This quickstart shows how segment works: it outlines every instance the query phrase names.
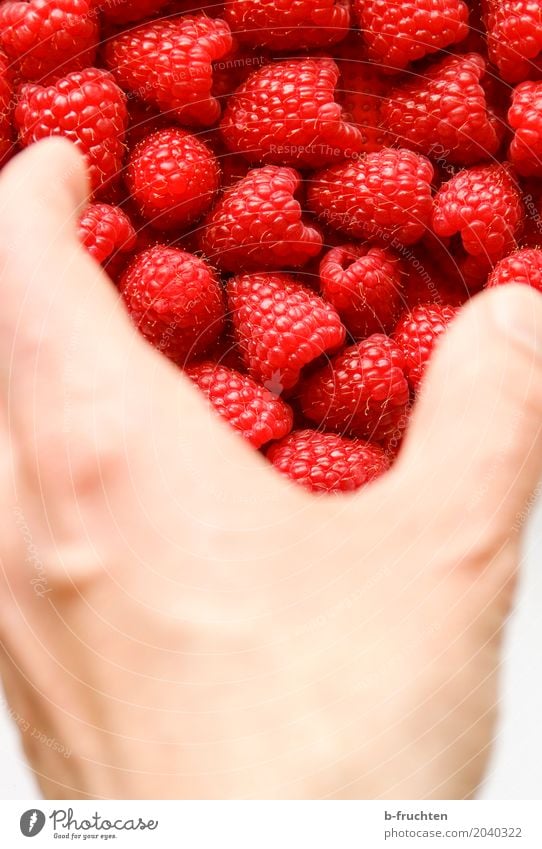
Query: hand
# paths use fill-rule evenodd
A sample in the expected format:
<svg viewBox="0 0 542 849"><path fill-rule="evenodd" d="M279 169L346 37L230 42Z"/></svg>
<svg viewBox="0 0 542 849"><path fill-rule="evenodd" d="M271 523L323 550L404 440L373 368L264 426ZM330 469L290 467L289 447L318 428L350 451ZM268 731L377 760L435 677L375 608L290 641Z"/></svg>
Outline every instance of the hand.
<svg viewBox="0 0 542 849"><path fill-rule="evenodd" d="M1 671L13 712L49 740L22 729L23 744L45 795L52 797L234 798L259 797L463 798L474 794L489 756L495 723L502 630L512 602L519 557L520 533L542 466L541 298L526 287L504 287L476 298L465 308L436 355L403 452L391 473L358 495L317 498L289 485L210 412L188 380L144 342L132 328L112 284L77 243L74 221L87 193L84 166L75 149L58 139L31 147L8 166L0 178L0 255L2 282L0 321L1 402L0 507L2 516L0 602Z"/></svg>

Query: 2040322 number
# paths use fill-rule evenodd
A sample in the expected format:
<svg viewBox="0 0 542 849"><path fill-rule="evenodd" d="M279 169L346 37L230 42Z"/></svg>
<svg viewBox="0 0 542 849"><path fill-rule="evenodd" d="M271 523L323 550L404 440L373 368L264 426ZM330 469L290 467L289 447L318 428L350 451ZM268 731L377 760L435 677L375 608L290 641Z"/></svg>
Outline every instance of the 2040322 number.
<svg viewBox="0 0 542 849"><path fill-rule="evenodd" d="M518 827L473 827L470 832L470 836L473 838L522 838L522 829Z"/></svg>

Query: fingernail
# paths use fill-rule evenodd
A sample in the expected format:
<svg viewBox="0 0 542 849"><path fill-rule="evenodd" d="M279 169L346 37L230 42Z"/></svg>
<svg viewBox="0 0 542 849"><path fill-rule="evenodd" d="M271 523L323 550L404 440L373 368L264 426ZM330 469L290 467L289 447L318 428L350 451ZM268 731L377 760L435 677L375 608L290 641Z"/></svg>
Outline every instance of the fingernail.
<svg viewBox="0 0 542 849"><path fill-rule="evenodd" d="M500 333L506 335L510 340L520 344L531 353L542 354L542 295L526 286L522 287L522 291L518 291L519 287L503 285L493 298L493 314Z"/></svg>

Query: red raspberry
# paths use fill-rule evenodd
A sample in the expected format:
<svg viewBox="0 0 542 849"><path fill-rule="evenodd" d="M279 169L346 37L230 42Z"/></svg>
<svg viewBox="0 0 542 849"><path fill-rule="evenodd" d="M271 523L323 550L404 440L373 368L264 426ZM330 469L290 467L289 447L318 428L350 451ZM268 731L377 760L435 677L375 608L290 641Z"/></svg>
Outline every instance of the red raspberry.
<svg viewBox="0 0 542 849"><path fill-rule="evenodd" d="M487 282L487 288L513 283L528 285L542 292L542 251L535 249L523 249L513 253L499 262L493 270Z"/></svg>
<svg viewBox="0 0 542 849"><path fill-rule="evenodd" d="M257 449L270 441L280 439L290 433L293 423L293 414L291 408L282 400L268 390L258 384L250 377L225 366L212 362L205 362L188 368L187 373L209 400L214 409L249 441Z"/></svg>
<svg viewBox="0 0 542 849"><path fill-rule="evenodd" d="M406 279L404 283L404 305L406 309L412 309L417 306L430 303L444 305L460 306L468 299L469 294L457 263L442 243L432 240L429 248L423 244L409 251L408 255L404 256L403 265L406 271Z"/></svg>
<svg viewBox="0 0 542 849"><path fill-rule="evenodd" d="M466 252L475 257L480 257L494 263L513 249L525 219L525 213L519 190L509 171L500 165L474 167L460 172L440 188L435 198L433 221L434 229L438 236L449 237L459 234Z"/></svg>
<svg viewBox="0 0 542 849"><path fill-rule="evenodd" d="M220 105L211 92L213 81L212 63L226 55L232 49L232 40L229 28L224 21L203 16L176 17L149 22L123 32L111 39L106 46L105 57L108 66L124 89L137 95L144 101L155 104L162 110L188 126L203 127L211 126L220 117Z"/></svg>
<svg viewBox="0 0 542 849"><path fill-rule="evenodd" d="M6 162L13 150L13 141L12 112L13 96L11 75L9 69L9 63L6 56L0 50L0 167Z"/></svg>
<svg viewBox="0 0 542 849"><path fill-rule="evenodd" d="M223 330L225 317L223 293L219 280L211 267L200 258L178 249L157 245L139 254L130 265L122 277L120 289L132 318L143 335L160 351L181 366L189 359L205 353L211 345L215 343Z"/></svg>
<svg viewBox="0 0 542 849"><path fill-rule="evenodd" d="M323 258L320 265L320 283L323 296L336 308L345 325L352 335L359 338L364 337L376 332L387 332L393 329L401 307L402 275L401 264L396 254L389 250L367 245L348 244L336 247L330 250Z"/></svg>
<svg viewBox="0 0 542 849"><path fill-rule="evenodd" d="M311 376L301 388L300 401L302 410L307 419L329 429L376 441L386 440L403 430L406 425L406 421L410 396L406 373L406 362L402 351L389 337L382 334L374 334L367 339L347 349Z"/></svg>
<svg viewBox="0 0 542 849"><path fill-rule="evenodd" d="M412 244L422 238L430 222L432 207L431 182L435 171L428 160L409 150L386 148L356 160L343 162L318 173L312 178L308 192L308 205L318 216L321 221L330 227L355 239L375 238L381 241L389 241L395 239L402 244Z"/></svg>
<svg viewBox="0 0 542 849"><path fill-rule="evenodd" d="M112 24L124 24L142 20L158 13L167 4L167 0L101 0L97 5L106 21ZM192 9L197 5L192 2Z"/></svg>
<svg viewBox="0 0 542 849"><path fill-rule="evenodd" d="M131 154L126 171L126 184L142 216L156 228L166 230L187 227L207 212L218 190L220 182L220 171L216 157L197 137L181 129L171 128L157 131L139 143Z"/></svg>
<svg viewBox="0 0 542 849"><path fill-rule="evenodd" d="M450 305L426 304L414 308L411 312L406 313L399 322L393 335L393 339L404 354L405 362L405 371L412 389L418 391L428 363L439 337L445 332L449 323L453 320L457 313L457 309Z"/></svg>
<svg viewBox="0 0 542 849"><path fill-rule="evenodd" d="M542 68L541 54L542 50L542 11L539 0L486 0L487 13L486 20L487 25L489 58L497 67L501 76L505 81L515 83L540 75Z"/></svg>
<svg viewBox="0 0 542 849"><path fill-rule="evenodd" d="M116 278L119 269L128 253L136 247L137 235L128 216L118 207L103 203L89 204L80 217L78 227L78 237L84 246L97 262L103 265L107 270L112 279Z"/></svg>
<svg viewBox="0 0 542 849"><path fill-rule="evenodd" d="M12 63L16 75L26 80L41 81L56 79L72 71L81 70L94 63L99 35L97 19L90 2L83 0L19 0L15 2L4 2L0 7L0 44Z"/></svg>
<svg viewBox="0 0 542 849"><path fill-rule="evenodd" d="M203 226L200 242L202 250L220 269L233 272L301 267L320 252L323 240L320 231L304 222L300 203L294 196L301 183L300 175L292 169L269 166L250 171L246 177L228 189L212 211Z"/></svg>
<svg viewBox="0 0 542 849"><path fill-rule="evenodd" d="M21 88L15 114L15 122L18 128L21 142L25 147L43 138L53 136L62 136L74 142L86 155L89 163L92 191L101 193L120 171L125 150L124 141L127 119L126 98L109 73L100 69L88 68L83 71L70 73L64 78L46 87L34 84L26 84Z"/></svg>
<svg viewBox="0 0 542 849"><path fill-rule="evenodd" d="M349 8L347 0L284 0L278 4L276 0L229 0L225 3L224 16L239 41L253 47L267 47L274 50L293 50L326 46L337 43L346 36L350 22Z"/></svg>
<svg viewBox="0 0 542 849"><path fill-rule="evenodd" d="M339 76L337 65L330 58L306 58L277 62L256 70L230 98L221 125L221 131L228 149L242 153L249 161L308 167L318 167L361 149L362 138L359 130L344 120L341 107L335 100L335 89Z"/></svg>
<svg viewBox="0 0 542 849"><path fill-rule="evenodd" d="M468 34L468 9L466 4L460 0L403 0L399 2L387 0L354 0L353 5L354 11L368 46L369 58L377 63L401 69L406 68L409 63L463 40Z"/></svg>
<svg viewBox="0 0 542 849"><path fill-rule="evenodd" d="M299 380L301 369L325 352L339 348L345 341L345 330L335 309L310 290L299 284L291 276L284 274L262 274L243 275L230 279L227 286L229 309L231 313L237 342L246 365L252 377L278 395L284 389L291 389Z"/></svg>
<svg viewBox="0 0 542 849"><path fill-rule="evenodd" d="M449 163L470 164L489 157L498 150L502 136L501 124L488 107L482 81L486 73L486 63L482 56L472 53L465 56L452 56L446 57L429 66L426 71L403 83L391 92L389 100L384 103L382 110L384 123L389 132L395 134L397 142L424 154Z"/></svg>
<svg viewBox="0 0 542 849"><path fill-rule="evenodd" d="M508 121L515 134L510 147L510 159L518 173L524 176L542 176L542 82L533 82L529 81L521 84L516 88L513 94L512 105L508 113Z"/></svg>
<svg viewBox="0 0 542 849"><path fill-rule="evenodd" d="M278 471L295 482L315 493L329 493L352 492L370 483L382 475L389 469L390 463L387 455L380 446L355 439L349 439L335 434L318 432L313 430L294 431L280 442L271 446L266 455Z"/></svg>

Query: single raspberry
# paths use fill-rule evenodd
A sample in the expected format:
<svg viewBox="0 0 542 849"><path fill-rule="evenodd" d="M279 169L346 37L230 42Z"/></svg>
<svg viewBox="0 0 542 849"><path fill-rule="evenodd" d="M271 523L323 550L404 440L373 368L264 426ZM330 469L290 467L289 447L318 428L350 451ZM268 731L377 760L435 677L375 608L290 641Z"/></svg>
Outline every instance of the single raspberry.
<svg viewBox="0 0 542 849"><path fill-rule="evenodd" d="M98 22L91 2L84 0L17 0L17 2L4 2L0 7L0 45L11 61L14 72L19 78L32 81L51 81L72 71L82 70L94 63L99 35Z"/></svg>
<svg viewBox="0 0 542 849"><path fill-rule="evenodd" d="M388 456L380 446L355 439L350 439L331 433L323 433L312 430L303 430L294 432L268 449L267 457L279 472L295 482L315 493L329 493L352 492L370 483L385 473L390 467Z"/></svg>
<svg viewBox="0 0 542 849"><path fill-rule="evenodd" d="M354 337L362 338L376 332L388 332L394 328L402 303L402 267L398 256L390 250L368 245L347 244L333 248L323 257L320 266L320 282L322 294L337 310L346 327Z"/></svg>
<svg viewBox="0 0 542 849"><path fill-rule="evenodd" d="M110 182L116 178L121 168L125 150L124 139L128 117L125 96L109 73L100 69L88 68L83 71L70 73L64 78L46 87L35 84L25 84L20 90L18 103L15 110L15 121L22 145L27 146L45 137L62 136L74 142L86 155L89 165L92 191L99 193L105 190Z"/></svg>
<svg viewBox="0 0 542 849"><path fill-rule="evenodd" d="M260 169L251 170L245 178L228 189L207 218L201 231L200 246L209 259L222 270L235 272L271 269L293 268L305 265L309 259L320 252L323 241L319 231L305 222L300 203L294 196L301 184L301 178L294 169L267 166Z"/></svg>
<svg viewBox="0 0 542 849"><path fill-rule="evenodd" d="M515 132L510 148L510 159L520 175L542 177L542 82L534 82L528 81L519 85L513 93L512 104L508 114L508 120L511 127Z"/></svg>
<svg viewBox="0 0 542 849"><path fill-rule="evenodd" d="M449 237L459 234L465 251L472 256L486 259L490 262L496 262L514 248L524 222L525 212L519 190L509 171L501 165L477 166L461 171L439 189L435 198L433 220L434 229L438 236Z"/></svg>
<svg viewBox="0 0 542 849"><path fill-rule="evenodd" d="M8 60L4 53L0 51L0 167L5 163L13 151L13 128L12 117L13 95L12 82Z"/></svg>
<svg viewBox="0 0 542 849"><path fill-rule="evenodd" d="M542 8L538 0L486 0L486 18L489 58L497 67L502 78L507 82L516 83L539 76L542 70Z"/></svg>
<svg viewBox="0 0 542 849"><path fill-rule="evenodd" d="M335 88L340 74L334 61L325 57L287 60L267 65L255 71L229 99L221 125L221 132L229 150L242 153L250 162L307 167L318 167L360 150L362 139L360 131L344 120L341 107L335 100Z"/></svg>
<svg viewBox="0 0 542 849"><path fill-rule="evenodd" d="M177 127L160 130L141 141L131 153L126 172L126 184L142 216L156 228L166 230L177 228L184 229L197 220L208 211L218 190L220 182L220 171L217 160L211 150L195 136Z"/></svg>
<svg viewBox="0 0 542 849"><path fill-rule="evenodd" d="M103 203L93 203L86 208L80 217L78 225L78 236L81 242L96 261L104 266L112 278L116 279L119 268L124 264L125 258L136 246L137 236L131 221L124 211L118 207Z"/></svg>
<svg viewBox="0 0 542 849"><path fill-rule="evenodd" d="M157 14L163 7L167 5L168 0L99 0L97 7L102 13L105 20L110 23L119 25L139 21ZM196 4L192 2L193 9Z"/></svg>
<svg viewBox="0 0 542 849"><path fill-rule="evenodd" d="M225 3L224 16L236 38L242 43L255 47L264 47L276 50L286 50L321 47L337 43L346 36L350 22L349 6L347 0L284 0L278 4L275 0L229 0Z"/></svg>
<svg viewBox="0 0 542 849"><path fill-rule="evenodd" d="M215 410L235 429L257 449L272 440L281 439L291 431L293 423L293 414L291 408L281 399L246 375L220 364L213 362L204 362L188 368L186 372L208 399Z"/></svg>
<svg viewBox="0 0 542 849"><path fill-rule="evenodd" d="M402 432L405 427L410 396L404 354L387 335L375 334L347 349L309 377L301 388L300 395L301 409L308 420L328 429L380 442Z"/></svg>
<svg viewBox="0 0 542 849"><path fill-rule="evenodd" d="M411 387L414 391L418 391L428 363L437 342L457 313L457 309L450 305L427 304L416 307L403 316L399 322L393 335L393 339L404 354L405 366L405 371Z"/></svg>
<svg viewBox="0 0 542 849"><path fill-rule="evenodd" d="M120 33L109 41L105 49L106 62L123 89L138 95L141 100L157 105L160 109L188 126L203 127L211 126L220 117L220 104L212 94L213 74L212 63L226 55L232 49L232 40L228 25L224 21L201 16L174 17L146 23Z"/></svg>
<svg viewBox="0 0 542 849"><path fill-rule="evenodd" d="M431 182L435 171L428 160L409 150L386 148L358 159L343 162L317 173L311 180L308 191L308 205L321 221L330 227L355 239L372 238L387 242L394 240L406 245L414 243L421 239L430 223L432 207Z"/></svg>
<svg viewBox="0 0 542 849"><path fill-rule="evenodd" d="M395 135L397 142L418 152L448 163L470 164L491 157L498 150L503 133L497 117L489 110L482 82L486 73L486 63L482 56L472 53L465 56L451 56L440 59L415 76L394 89L382 108L383 120L387 130Z"/></svg>
<svg viewBox="0 0 542 849"><path fill-rule="evenodd" d="M144 336L160 351L181 366L192 357L204 354L217 340L223 330L225 317L223 293L219 280L211 267L200 258L175 248L157 245L139 254L128 267L121 280L120 289L132 319Z"/></svg>
<svg viewBox="0 0 542 849"><path fill-rule="evenodd" d="M389 2L389 0L353 0L354 12L368 47L369 58L374 62L400 69L406 68L409 63L463 40L468 34L468 9L466 4L460 0L401 0L401 2Z"/></svg>
<svg viewBox="0 0 542 849"><path fill-rule="evenodd" d="M513 283L528 285L542 292L542 250L532 249L524 249L515 252L506 257L495 266L487 281L487 288Z"/></svg>
<svg viewBox="0 0 542 849"><path fill-rule="evenodd" d="M235 336L245 363L252 377L278 395L284 389L291 389L299 380L301 369L327 351L338 349L345 341L345 330L335 309L310 290L299 284L290 275L263 273L233 277L227 284L228 301L235 332Z"/></svg>

